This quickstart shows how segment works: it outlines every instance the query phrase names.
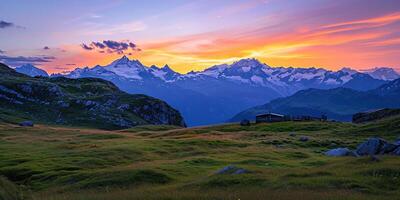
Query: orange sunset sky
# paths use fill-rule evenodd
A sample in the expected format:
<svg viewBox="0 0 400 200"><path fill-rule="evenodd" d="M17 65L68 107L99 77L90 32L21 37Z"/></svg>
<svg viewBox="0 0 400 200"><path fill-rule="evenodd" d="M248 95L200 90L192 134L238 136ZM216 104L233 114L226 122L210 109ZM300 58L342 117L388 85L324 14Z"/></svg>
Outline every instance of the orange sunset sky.
<svg viewBox="0 0 400 200"><path fill-rule="evenodd" d="M33 4L28 1L6 1L0 9L2 14L0 30L0 60L14 67L29 62L51 73L65 71L84 66L106 65L125 54L132 59L138 59L144 64L149 66L153 64L160 66L167 64L179 73L202 70L215 64L230 63L242 58L254 57L271 66L318 67L335 70L345 67L351 67L355 69L367 69L377 67L391 67L400 71L400 1L326 0L295 1L275 0L224 1L148 1L144 2L119 0L113 1L39 1Z"/></svg>

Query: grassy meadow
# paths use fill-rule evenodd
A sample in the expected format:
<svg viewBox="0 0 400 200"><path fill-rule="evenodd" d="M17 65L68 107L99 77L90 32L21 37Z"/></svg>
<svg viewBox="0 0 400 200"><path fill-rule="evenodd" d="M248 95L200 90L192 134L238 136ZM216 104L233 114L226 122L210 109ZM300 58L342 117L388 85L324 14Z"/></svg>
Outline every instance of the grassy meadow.
<svg viewBox="0 0 400 200"><path fill-rule="evenodd" d="M182 128L171 126L141 126L130 129L115 131L39 125L32 128L0 123L0 199L64 200L125 199L288 199L396 199L400 197L400 157L390 156L381 156L379 162L373 161L368 157L357 158L351 157L332 158L322 155L326 150L338 147L349 147L354 149L357 145L369 137L378 136L388 140L393 140L400 136L400 117L393 117L380 121L362 125L334 122L287 122L268 124L260 124L244 127L234 124L189 128ZM245 174L215 174L218 170L229 165L233 165L251 171ZM306 142L299 141L300 136L307 136L311 139Z"/></svg>

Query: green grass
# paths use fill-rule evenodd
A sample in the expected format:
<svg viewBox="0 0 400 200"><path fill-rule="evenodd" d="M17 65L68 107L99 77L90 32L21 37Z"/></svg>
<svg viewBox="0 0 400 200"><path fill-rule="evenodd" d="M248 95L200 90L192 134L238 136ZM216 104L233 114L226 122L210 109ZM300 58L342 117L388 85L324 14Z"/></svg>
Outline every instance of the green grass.
<svg viewBox="0 0 400 200"><path fill-rule="evenodd" d="M400 194L400 158L393 156L380 156L381 162L372 162L369 157L355 158L351 157L333 158L324 156L323 152L329 148L348 147L352 148L369 137L376 135L392 141L399 136L400 117L393 117L381 121L367 124L355 125L347 123L297 122L289 122L269 124L260 124L244 127L234 124L184 129L171 126L143 126L121 131L110 131L62 127L36 126L32 128L23 128L7 124L0 124L0 176L0 199L16 199L20 198L53 200L64 199L226 199L396 199ZM216 171L228 165L233 165L246 169L251 173L238 175L217 175ZM299 137L304 135L311 139L307 142L299 142ZM295 137L289 136L293 132L297 133Z"/></svg>

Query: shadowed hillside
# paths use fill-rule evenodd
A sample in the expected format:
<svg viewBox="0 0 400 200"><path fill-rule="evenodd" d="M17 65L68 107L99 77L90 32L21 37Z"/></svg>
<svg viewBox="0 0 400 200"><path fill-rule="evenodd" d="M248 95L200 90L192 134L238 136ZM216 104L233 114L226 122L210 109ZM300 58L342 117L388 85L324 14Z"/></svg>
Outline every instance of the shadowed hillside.
<svg viewBox="0 0 400 200"><path fill-rule="evenodd" d="M161 100L143 95L131 95L121 91L113 83L103 80L94 78L72 79L60 77L55 78L35 77L34 78L18 73L4 65L0 63L0 120L7 122L16 123L27 120L44 124L50 124L93 127L108 129L116 129L132 127L137 125L150 124L165 124L169 125L186 126L180 113Z"/></svg>

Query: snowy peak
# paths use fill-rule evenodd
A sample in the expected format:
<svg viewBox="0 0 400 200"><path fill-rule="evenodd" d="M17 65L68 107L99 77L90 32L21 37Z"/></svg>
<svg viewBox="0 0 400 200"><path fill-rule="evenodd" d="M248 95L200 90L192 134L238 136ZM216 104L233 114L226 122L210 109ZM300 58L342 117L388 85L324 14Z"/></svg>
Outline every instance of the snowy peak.
<svg viewBox="0 0 400 200"><path fill-rule="evenodd" d="M38 76L47 77L49 76L46 71L43 70L38 68L31 64L25 64L19 67L15 68L16 71L20 73L25 74L32 77Z"/></svg>
<svg viewBox="0 0 400 200"><path fill-rule="evenodd" d="M141 72L146 71L146 67L141 63L137 60L130 60L128 57L124 56L123 57L117 60L116 60L109 65L104 67L105 69L115 73L116 74L123 77L141 80L142 78L140 75Z"/></svg>
<svg viewBox="0 0 400 200"><path fill-rule="evenodd" d="M264 64L263 64L256 59L252 58L247 58L249 59L243 59L233 63L231 66L231 69L238 69L241 71L246 73L247 72L258 69L267 68L268 68L268 66Z"/></svg>
<svg viewBox="0 0 400 200"><path fill-rule="evenodd" d="M344 67L340 70L339 71L350 74L351 75L358 73L359 72L355 70L348 67Z"/></svg>
<svg viewBox="0 0 400 200"><path fill-rule="evenodd" d="M376 79L383 80L388 80L386 81L394 80L400 78L400 76L394 69L385 67L381 67L383 68L376 68L368 70L364 70L363 72L368 74L372 77Z"/></svg>

